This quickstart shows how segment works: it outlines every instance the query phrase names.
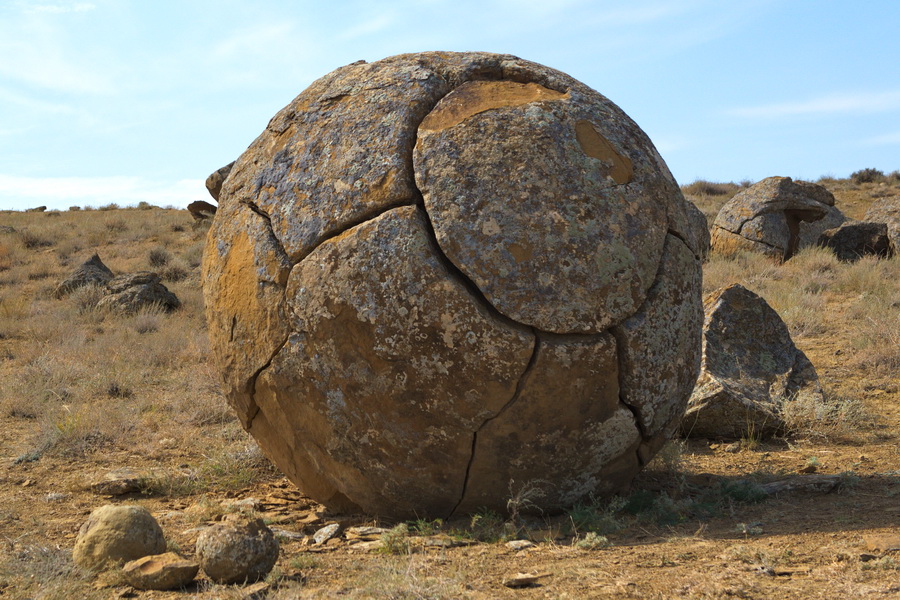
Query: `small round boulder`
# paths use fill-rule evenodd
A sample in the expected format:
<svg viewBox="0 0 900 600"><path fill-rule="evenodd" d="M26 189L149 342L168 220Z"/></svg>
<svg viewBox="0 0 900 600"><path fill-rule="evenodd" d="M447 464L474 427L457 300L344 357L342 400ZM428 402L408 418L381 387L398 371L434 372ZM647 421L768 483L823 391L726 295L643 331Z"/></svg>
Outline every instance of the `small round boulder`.
<svg viewBox="0 0 900 600"><path fill-rule="evenodd" d="M279 545L272 532L261 520L256 519L245 522L229 522L216 524L201 532L196 543L196 552L201 568L214 582L226 584L256 581L265 577L275 565L279 554Z"/></svg>
<svg viewBox="0 0 900 600"><path fill-rule="evenodd" d="M138 506L105 505L93 511L78 533L73 551L73 560L79 566L88 570L98 571L146 556L165 552L166 544L163 532L156 520L145 508Z"/></svg>
<svg viewBox="0 0 900 600"><path fill-rule="evenodd" d="M505 54L429 52L348 65L315 82L279 113L234 165L223 184L204 255L204 289L211 344L231 404L265 453L308 495L337 511L362 511L397 518L462 514L486 507L503 510L511 496L527 494L534 509L558 510L595 495L622 491L677 427L699 369L702 310L700 294L700 244L693 232L688 204L649 138L624 112L602 95L564 73Z"/></svg>

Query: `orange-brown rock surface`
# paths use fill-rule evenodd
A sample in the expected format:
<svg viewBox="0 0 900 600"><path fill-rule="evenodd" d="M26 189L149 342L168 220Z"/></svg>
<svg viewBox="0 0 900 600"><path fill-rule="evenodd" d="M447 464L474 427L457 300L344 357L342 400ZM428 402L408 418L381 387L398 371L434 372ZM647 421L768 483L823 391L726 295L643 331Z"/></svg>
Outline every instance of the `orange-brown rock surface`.
<svg viewBox="0 0 900 600"><path fill-rule="evenodd" d="M699 369L701 324L699 248L681 192L649 139L621 110L600 94L563 73L508 55L436 52L392 57L375 63L353 63L316 81L278 114L235 164L223 183L204 258L204 288L212 347L232 405L267 455L309 495L337 510L358 510L396 517L449 515L487 507L504 509L509 496L527 490L538 508L556 510L593 495L622 489L676 427Z"/></svg>

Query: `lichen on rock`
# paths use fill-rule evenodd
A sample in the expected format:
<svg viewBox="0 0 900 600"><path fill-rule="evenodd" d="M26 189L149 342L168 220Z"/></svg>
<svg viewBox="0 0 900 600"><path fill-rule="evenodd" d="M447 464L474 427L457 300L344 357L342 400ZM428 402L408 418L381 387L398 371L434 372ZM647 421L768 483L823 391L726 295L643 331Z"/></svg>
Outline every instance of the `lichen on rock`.
<svg viewBox="0 0 900 600"><path fill-rule="evenodd" d="M204 258L204 288L213 354L225 380L228 399L260 446L304 492L336 510L360 510L399 518L505 508L513 481L540 490L535 509L556 510L595 494L622 490L679 421L699 357L699 257L702 251L680 190L647 136L613 102L563 73L506 54L430 52L349 65L322 77L279 112L232 168L222 184ZM653 367L674 351L679 356L655 377Z"/></svg>

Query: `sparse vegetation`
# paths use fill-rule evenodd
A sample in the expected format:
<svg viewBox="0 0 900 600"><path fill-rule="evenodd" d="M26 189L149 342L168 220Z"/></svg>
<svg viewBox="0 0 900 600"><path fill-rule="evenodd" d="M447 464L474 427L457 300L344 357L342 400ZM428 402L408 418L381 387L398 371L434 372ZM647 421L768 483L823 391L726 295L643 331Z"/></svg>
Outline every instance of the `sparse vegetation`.
<svg viewBox="0 0 900 600"><path fill-rule="evenodd" d="M856 184L871 183L883 180L885 177L883 171L872 168L866 168L853 172L850 177L851 181Z"/></svg>
<svg viewBox="0 0 900 600"><path fill-rule="evenodd" d="M111 598L121 588L94 588L96 581L73 567L70 555L72 537L91 508L108 501L87 491L89 481L120 465L138 468L146 475L133 499L150 507L166 529L170 548L189 555L194 545L190 530L247 511L280 528L282 555L267 597L430 598L505 597L501 581L508 572L551 572L535 591L547 597L667 597L682 589L684 597L802 597L822 571L827 586L814 589L851 597L860 585L882 593L895 585L897 562L892 554L861 560L856 531L893 527L891 508L898 494L896 454L900 393L900 258L840 263L828 249L806 248L781 265L754 254L712 256L704 269L704 291L737 281L765 298L786 322L795 341L817 366L825 397L788 397L782 409L787 428L782 438L762 439L748 432L743 443L724 451L718 440L673 440L664 446L625 497L584 502L560 515L530 515L535 485L511 485L507 510L446 519L430 517L399 524L382 537L383 551L367 552L343 539L336 547L315 548L307 538L322 525L326 512L296 495L263 455L225 403L207 346L199 273L205 235L185 212L145 207L69 210L47 219L40 213L4 213L0 242L0 441L4 451L0 479L0 596L12 598ZM58 281L96 251L115 273L156 270L185 306L172 314L149 309L127 317L96 307L103 289L84 286L59 301L51 295ZM900 178L896 172L870 180L823 178L848 216L861 218L875 194L899 194ZM765 496L760 485L811 469L823 474L845 473L840 493ZM682 188L709 216L745 185L697 181ZM190 594L200 597L242 598L241 586L220 586L203 579ZM536 546L518 551L504 542L529 538ZM813 569L807 577L773 576L799 567ZM424 546L422 536L448 541L446 546ZM717 564L719 580L706 573L708 564ZM239 499L256 499L252 506L232 504ZM856 510L862 497L868 509Z"/></svg>

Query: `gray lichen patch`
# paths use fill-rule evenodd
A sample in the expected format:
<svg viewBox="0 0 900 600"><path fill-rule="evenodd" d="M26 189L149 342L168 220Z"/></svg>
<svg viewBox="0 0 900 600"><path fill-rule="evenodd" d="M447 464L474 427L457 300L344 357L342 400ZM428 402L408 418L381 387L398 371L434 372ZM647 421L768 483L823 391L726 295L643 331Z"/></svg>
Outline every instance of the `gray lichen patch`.
<svg viewBox="0 0 900 600"><path fill-rule="evenodd" d="M293 268L287 288L293 334L257 383L257 401L262 411L278 415L277 426L293 432L298 450L312 457L319 470L326 472L337 490L370 512L447 514L454 506L471 450L471 434L510 400L532 354L533 336L498 322L448 273L434 253L422 210L412 206L390 211L323 244Z"/></svg>
<svg viewBox="0 0 900 600"><path fill-rule="evenodd" d="M511 495L534 486L537 509L556 510L591 495L621 491L672 429L683 407L682 384L698 351L677 329L688 322L678 311L689 309L700 251L680 190L646 134L611 101L565 74L506 54L431 52L348 65L316 81L274 117L225 178L204 258L204 288L211 342L229 401L265 453L308 495L337 511L363 511L394 518L444 516L490 506L502 511ZM670 230L692 247L690 252L675 252ZM671 346L684 354L658 370Z"/></svg>
<svg viewBox="0 0 900 600"><path fill-rule="evenodd" d="M602 479L602 472L607 463L625 448L631 448L641 437L631 412L619 403L618 370L615 339L609 334L605 333L583 340L541 339L530 370L514 402L479 428L464 496L456 512L463 513L485 507L503 511L512 488L528 485L541 495L540 503L544 508L557 509L586 498Z"/></svg>
<svg viewBox="0 0 900 600"><path fill-rule="evenodd" d="M480 288L489 302L508 318L551 333L598 333L628 316L642 303L656 273L667 226L668 195L665 177L641 167L634 170L622 151L612 150L612 138L624 142L625 134L607 127L604 138L589 125L594 135L578 141L578 123L605 121L599 95L592 97L564 97L552 102L538 101L479 112L450 127L429 130L421 126L413 158L416 175L438 242L448 258ZM609 175L612 170L620 180L635 177L634 184L620 185ZM436 108L455 102L456 90L447 95ZM652 164L648 153L644 165Z"/></svg>

